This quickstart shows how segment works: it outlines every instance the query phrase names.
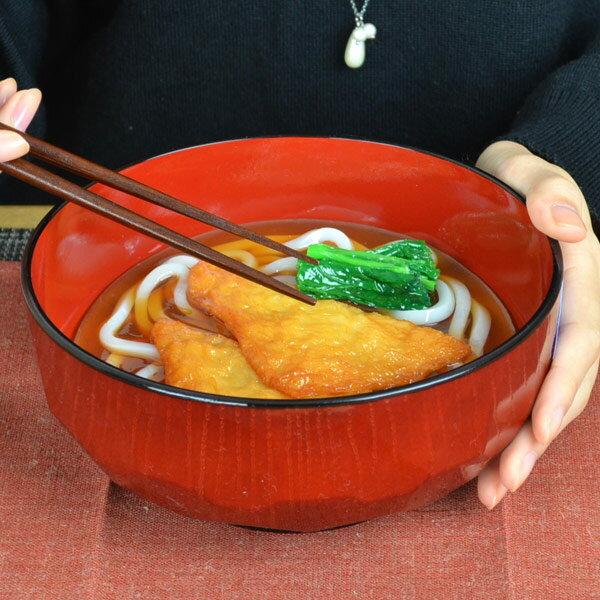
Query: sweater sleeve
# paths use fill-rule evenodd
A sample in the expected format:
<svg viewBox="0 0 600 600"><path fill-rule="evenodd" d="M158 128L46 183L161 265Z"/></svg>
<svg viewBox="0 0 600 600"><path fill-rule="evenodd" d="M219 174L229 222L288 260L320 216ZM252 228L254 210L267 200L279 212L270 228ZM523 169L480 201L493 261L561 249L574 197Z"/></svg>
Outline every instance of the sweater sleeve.
<svg viewBox="0 0 600 600"><path fill-rule="evenodd" d="M511 140L526 146L529 150L568 171L577 182L584 193L593 216L597 220L600 214L600 27L595 38L587 45L584 52L577 58L559 68L545 80L533 91L517 114L509 131L498 139Z"/></svg>

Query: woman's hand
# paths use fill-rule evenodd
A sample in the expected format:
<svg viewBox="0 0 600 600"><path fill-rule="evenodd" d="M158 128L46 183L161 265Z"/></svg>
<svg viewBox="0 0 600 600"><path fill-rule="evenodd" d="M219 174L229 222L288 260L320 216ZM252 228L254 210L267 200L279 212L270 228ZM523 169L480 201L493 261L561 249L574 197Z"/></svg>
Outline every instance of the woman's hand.
<svg viewBox="0 0 600 600"><path fill-rule="evenodd" d="M482 471L477 482L480 501L491 509L502 499L508 490L515 491L525 481L537 460L562 429L577 417L587 404L598 370L600 351L600 245L592 230L590 216L582 193L570 175L562 169L534 155L522 145L507 140L491 144L478 159L477 166L503 181L526 197L529 215L534 226L547 235L560 241L564 264L564 294L558 341L554 358L534 405L531 420L526 423L508 447Z"/></svg>
<svg viewBox="0 0 600 600"><path fill-rule="evenodd" d="M0 82L0 122L10 125L23 131L28 127L38 108L41 100L41 92L37 89L33 89L17 91L16 81L11 77ZM0 129L0 162L9 161L24 155L29 151L29 146L21 136L14 132Z"/></svg>

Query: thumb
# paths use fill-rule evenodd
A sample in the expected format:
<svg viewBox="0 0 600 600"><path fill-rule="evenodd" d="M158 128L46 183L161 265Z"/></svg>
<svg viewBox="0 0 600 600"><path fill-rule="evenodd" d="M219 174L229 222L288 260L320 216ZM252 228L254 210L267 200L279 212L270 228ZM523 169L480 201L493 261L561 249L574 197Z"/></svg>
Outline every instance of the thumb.
<svg viewBox="0 0 600 600"><path fill-rule="evenodd" d="M5 130L0 130L0 162L6 162L25 155L29 150L29 144L17 133Z"/></svg>
<svg viewBox="0 0 600 600"><path fill-rule="evenodd" d="M569 174L559 167L533 154L522 145L507 140L491 144L480 156L476 166L496 177L526 197L527 207L531 220L535 227L550 237L565 242L578 242L584 240L591 225L590 217L582 192Z"/></svg>

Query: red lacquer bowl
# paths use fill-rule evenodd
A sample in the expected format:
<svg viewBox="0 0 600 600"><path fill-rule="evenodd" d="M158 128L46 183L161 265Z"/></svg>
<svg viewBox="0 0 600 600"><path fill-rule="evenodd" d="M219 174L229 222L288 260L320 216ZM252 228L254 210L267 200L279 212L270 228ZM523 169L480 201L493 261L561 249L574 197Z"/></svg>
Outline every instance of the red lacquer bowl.
<svg viewBox="0 0 600 600"><path fill-rule="evenodd" d="M529 414L551 358L561 277L559 249L531 226L524 204L512 191L472 168L417 150L355 140L307 138L270 138L233 141L192 148L154 158L126 169L128 175L233 221L243 223L273 219L327 219L372 225L428 240L479 275L505 303L519 331L491 353L454 371L403 387L349 397L303 401L248 400L187 391L137 378L100 361L70 341L83 315L102 290L128 268L163 248L159 243L71 204L54 209L34 233L23 262L23 285L49 408L113 481L150 500L191 517L279 530L312 531L348 524L432 502L476 476L486 463L509 443ZM97 184L93 190L190 236L202 233L207 227Z"/></svg>

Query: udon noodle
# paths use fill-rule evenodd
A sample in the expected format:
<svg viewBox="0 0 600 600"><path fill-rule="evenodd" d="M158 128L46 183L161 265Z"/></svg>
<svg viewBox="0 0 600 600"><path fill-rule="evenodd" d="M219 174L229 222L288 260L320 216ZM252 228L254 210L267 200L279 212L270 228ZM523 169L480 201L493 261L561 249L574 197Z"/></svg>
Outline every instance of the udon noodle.
<svg viewBox="0 0 600 600"><path fill-rule="evenodd" d="M188 281L190 270L199 260L189 256L177 255L168 258L153 268L139 280L128 286L100 328L99 340L103 350L103 359L112 365L132 371L138 376L157 381L164 381L164 370L157 347L151 342L150 333L155 322L168 317L199 329L224 333L222 326L190 304L188 297ZM469 344L472 351L471 359L482 355L490 345L490 332L493 326L489 302L495 303L494 313L504 315L503 332L491 344L496 345L513 332L508 315L492 292L480 282L476 285L479 298L471 290L475 275L456 277L457 268L447 269L452 259L431 249L433 260L443 271L438 279L433 305L425 309L402 310L380 310L380 312L401 320L408 320L415 324L433 327ZM214 247L222 253L296 287L297 259L281 256L270 250L245 240L239 240ZM355 241L340 229L333 227L317 227L297 236L270 236L288 240L283 243L294 249L303 250L314 244L327 244L348 250L364 250L365 246ZM481 291L484 287L487 291L486 297L482 298Z"/></svg>

